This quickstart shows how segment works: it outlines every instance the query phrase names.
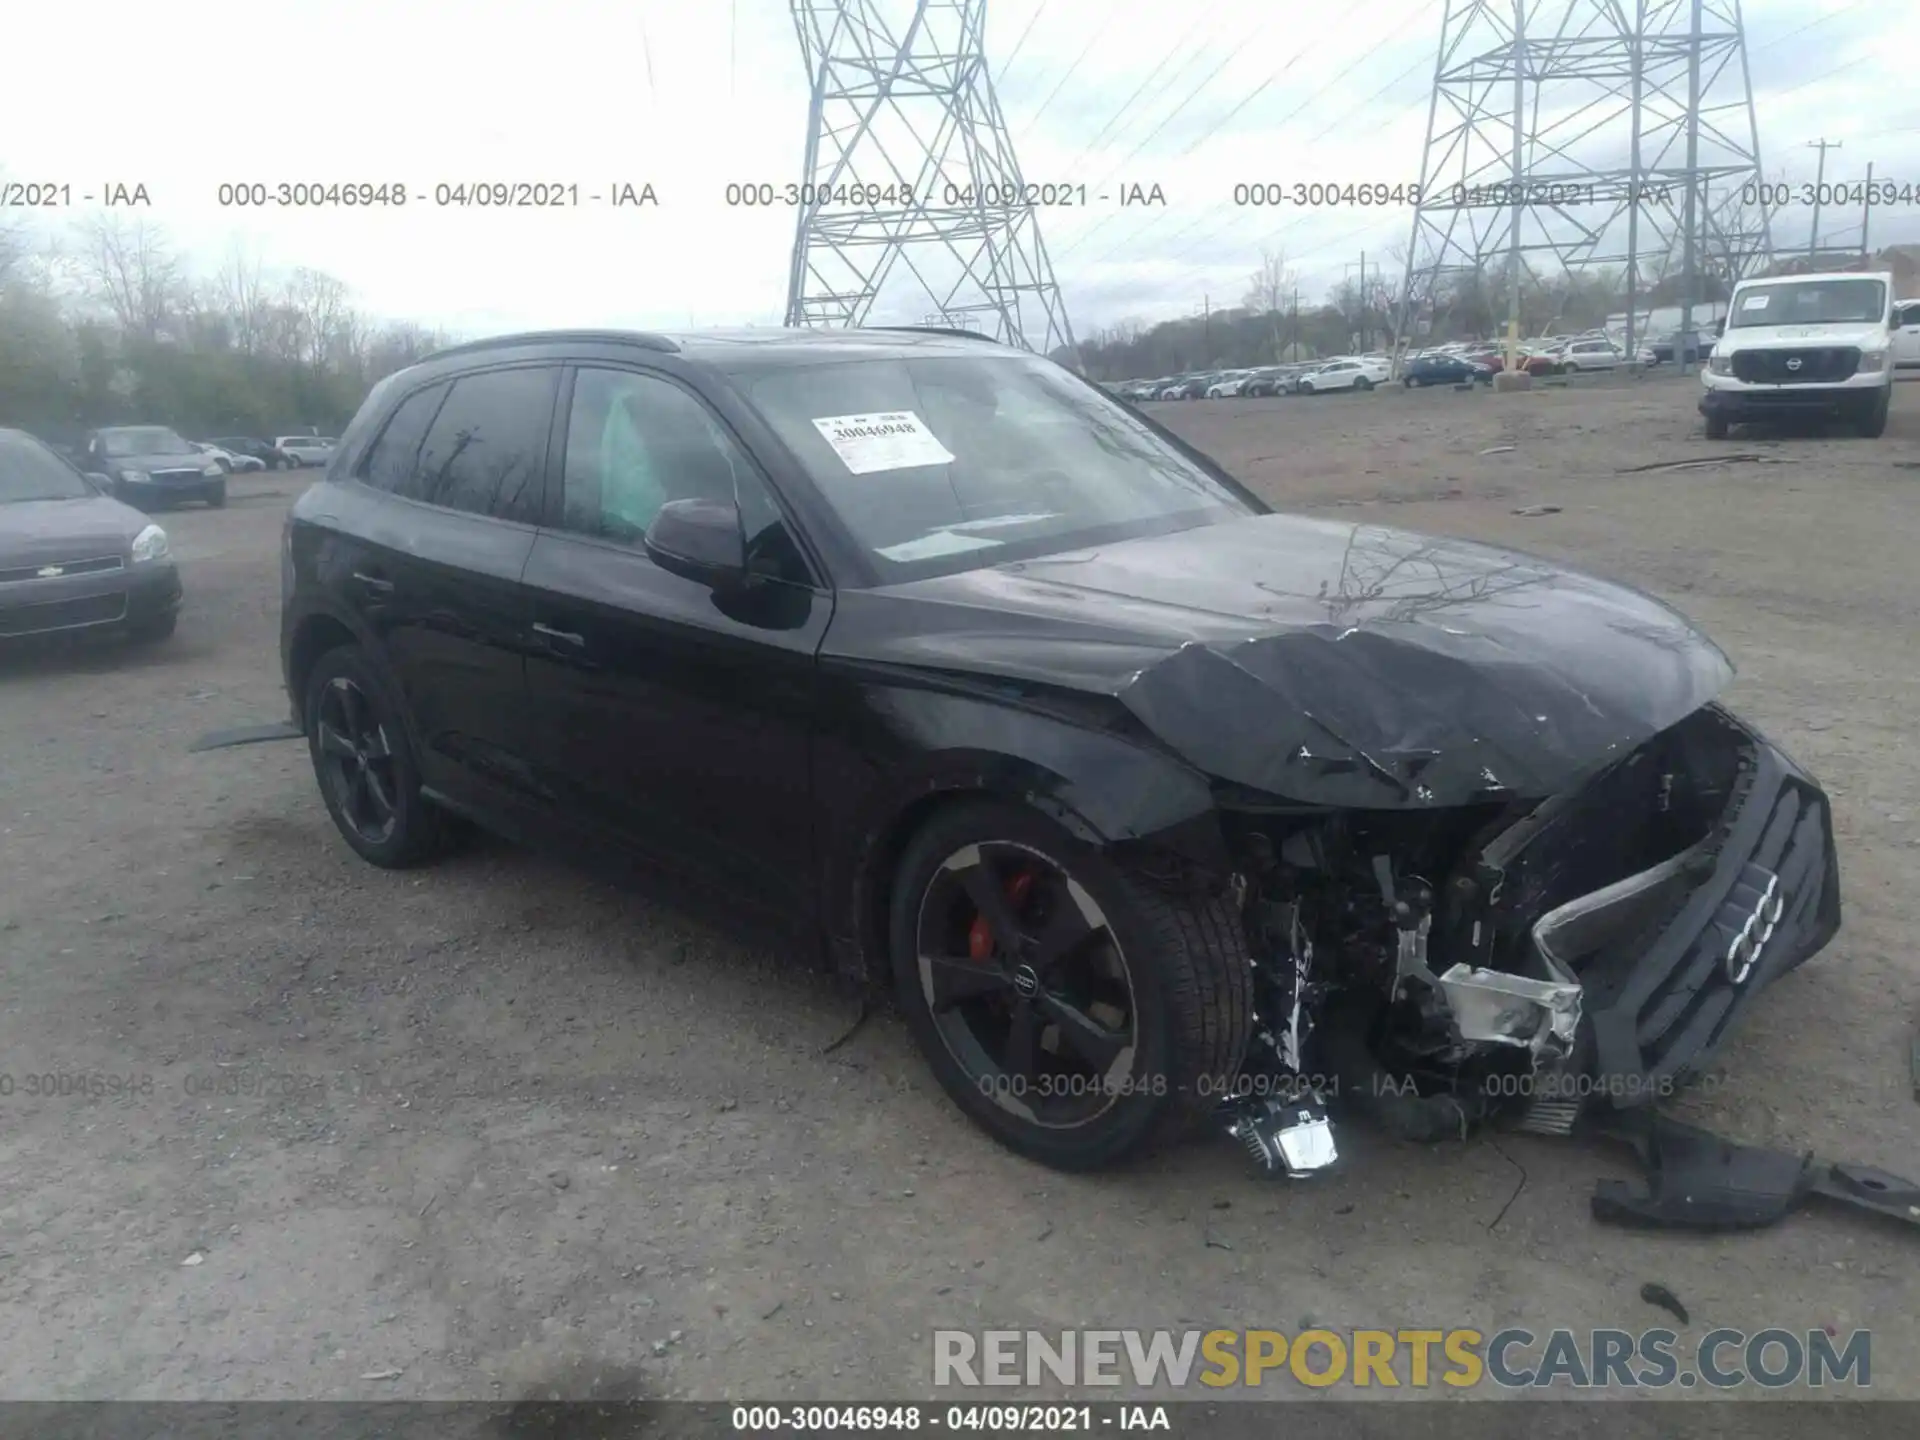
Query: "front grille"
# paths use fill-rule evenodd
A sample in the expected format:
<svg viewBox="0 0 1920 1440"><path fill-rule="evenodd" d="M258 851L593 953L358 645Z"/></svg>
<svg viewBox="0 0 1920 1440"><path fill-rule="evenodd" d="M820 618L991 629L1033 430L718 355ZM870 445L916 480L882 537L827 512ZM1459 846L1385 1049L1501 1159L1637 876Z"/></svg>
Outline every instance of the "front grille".
<svg viewBox="0 0 1920 1440"><path fill-rule="evenodd" d="M1657 1082L1687 1079L1719 1044L1734 1017L1758 990L1824 945L1839 925L1838 877L1827 802L1820 790L1790 771L1778 752L1764 745L1756 753L1748 785L1723 818L1722 840L1712 871L1648 945L1610 1006L1592 1015L1601 1072L1645 1076ZM1762 945L1741 951L1736 964L1728 961L1728 951L1744 930L1750 941L1759 938L1771 918L1773 927ZM1648 1100L1661 1090L1655 1082L1638 1093ZM1777 905L1762 898L1772 877ZM1746 928L1757 911L1763 920Z"/></svg>
<svg viewBox="0 0 1920 1440"><path fill-rule="evenodd" d="M154 483L169 485L197 484L208 478L203 475L199 468L192 469L179 469L157 470L149 472Z"/></svg>
<svg viewBox="0 0 1920 1440"><path fill-rule="evenodd" d="M1858 366L1861 351L1856 347L1817 347L1804 349L1735 351L1732 361L1733 374L1746 383L1786 384L1803 383L1831 383L1851 378Z"/></svg>
<svg viewBox="0 0 1920 1440"><path fill-rule="evenodd" d="M119 555L79 560L52 561L37 565L0 570L0 584L117 571L125 568L125 559ZM49 568L58 570L59 576L50 576L42 573Z"/></svg>
<svg viewBox="0 0 1920 1440"><path fill-rule="evenodd" d="M0 609L0 636L16 637L93 625L113 623L125 617L127 600L124 592L104 595L26 605Z"/></svg>

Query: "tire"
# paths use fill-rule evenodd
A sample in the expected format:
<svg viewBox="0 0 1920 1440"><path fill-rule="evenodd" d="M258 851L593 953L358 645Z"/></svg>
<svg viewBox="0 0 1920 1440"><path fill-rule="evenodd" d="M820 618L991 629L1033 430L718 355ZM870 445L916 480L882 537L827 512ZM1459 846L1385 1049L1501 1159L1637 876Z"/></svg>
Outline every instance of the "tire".
<svg viewBox="0 0 1920 1440"><path fill-rule="evenodd" d="M1303 395L1311 395L1317 392L1312 384L1303 382L1299 388L1299 393Z"/></svg>
<svg viewBox="0 0 1920 1440"><path fill-rule="evenodd" d="M303 706L310 756L325 805L345 841L364 860L381 868L404 869L425 863L446 852L452 839L447 817L420 794L418 770L404 718L391 690L358 646L346 645L327 652L312 667ZM342 741L353 749L353 757L337 748Z"/></svg>
<svg viewBox="0 0 1920 1440"><path fill-rule="evenodd" d="M895 875L888 931L895 992L913 1033L941 1085L969 1118L1012 1150L1055 1169L1100 1169L1170 1140L1211 1109L1240 1070L1252 1024L1252 971L1241 926L1228 898L1179 900L1145 886L1050 819L1020 805L976 799L937 811L907 846ZM996 964L999 943L973 895L995 895L1006 923L1023 926L1025 964ZM1044 956L1047 940L1078 932L1078 939L1050 961ZM964 993L946 1005L933 997L957 979ZM1020 1015L1027 1016L1027 1061L1018 1059ZM937 952L952 961L947 967L921 958Z"/></svg>
<svg viewBox="0 0 1920 1440"><path fill-rule="evenodd" d="M1723 440L1729 437L1730 424L1725 415L1710 414L1705 417L1705 437L1710 440Z"/></svg>
<svg viewBox="0 0 1920 1440"><path fill-rule="evenodd" d="M1416 381L1411 377L1405 377L1403 380L1403 385L1406 389L1410 390L1416 386Z"/></svg>
<svg viewBox="0 0 1920 1440"><path fill-rule="evenodd" d="M150 617L129 624L127 635L137 644L157 644L174 635L177 625L178 609L166 611L162 616Z"/></svg>
<svg viewBox="0 0 1920 1440"><path fill-rule="evenodd" d="M224 508L227 503L227 487L224 479L215 485L208 487L203 493L203 498L210 508Z"/></svg>
<svg viewBox="0 0 1920 1440"><path fill-rule="evenodd" d="M1863 438L1876 439L1883 435L1889 418L1892 389L1889 385L1881 390L1879 397L1857 422L1859 433Z"/></svg>
<svg viewBox="0 0 1920 1440"><path fill-rule="evenodd" d="M1371 391L1374 387L1373 382L1367 377L1363 375L1356 378L1352 388L1361 392Z"/></svg>

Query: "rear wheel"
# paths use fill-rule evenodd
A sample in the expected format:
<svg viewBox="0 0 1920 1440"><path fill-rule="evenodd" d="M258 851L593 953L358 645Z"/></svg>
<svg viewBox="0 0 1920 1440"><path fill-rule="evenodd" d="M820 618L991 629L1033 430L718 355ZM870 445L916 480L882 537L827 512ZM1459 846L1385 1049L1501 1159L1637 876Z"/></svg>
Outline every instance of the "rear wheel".
<svg viewBox="0 0 1920 1440"><path fill-rule="evenodd" d="M362 651L349 644L322 655L309 676L304 712L311 759L324 801L343 838L364 859L383 868L407 868L437 857L449 846L448 818L421 795L417 766L398 706Z"/></svg>
<svg viewBox="0 0 1920 1440"><path fill-rule="evenodd" d="M1354 382L1353 388L1360 391L1370 391L1374 386L1372 381L1367 376L1359 376Z"/></svg>
<svg viewBox="0 0 1920 1440"><path fill-rule="evenodd" d="M888 934L896 992L914 1035L944 1089L968 1116L1013 1150L1056 1168L1082 1170L1106 1166L1168 1137L1211 1106L1237 1074L1247 1044L1252 1014L1251 969L1238 919L1227 899L1174 899L1129 877L1099 852L1035 811L998 802L975 800L937 813L907 847L895 879Z"/></svg>

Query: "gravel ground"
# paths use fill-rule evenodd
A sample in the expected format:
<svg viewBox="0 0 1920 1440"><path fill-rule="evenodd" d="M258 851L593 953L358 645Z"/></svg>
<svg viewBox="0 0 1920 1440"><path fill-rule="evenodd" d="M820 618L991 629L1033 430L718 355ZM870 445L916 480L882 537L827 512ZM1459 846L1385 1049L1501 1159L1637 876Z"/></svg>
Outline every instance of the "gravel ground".
<svg viewBox="0 0 1920 1440"><path fill-rule="evenodd" d="M1198 1326L1651 1326L1666 1322L1637 1292L1657 1281L1686 1302L1694 1340L1716 1326L1873 1328L1875 1394L1920 1398L1920 1277L1909 1231L1808 1211L1767 1233L1704 1239L1610 1231L1587 1217L1595 1178L1631 1173L1607 1149L1524 1137L1409 1148L1349 1128L1338 1172L1298 1187L1257 1181L1227 1141L1193 1145L1117 1175L1067 1179L1016 1160L976 1133L942 1097L890 1014L859 1027L851 997L665 903L491 842L422 874L387 874L361 864L331 830L300 745L185 753L200 732L283 715L277 672L277 532L298 477L236 479L231 508L166 515L190 596L176 638L146 653L114 648L0 664L0 1069L13 1078L0 1117L0 1394L8 1398L506 1398L594 1392L701 1398L905 1396L929 1392L933 1327ZM1772 990L1690 1109L1731 1134L1920 1174L1907 1053L1920 1002L1911 938L1919 927L1920 781L1908 752L1919 701L1920 386L1903 391L1887 438L1700 439L1691 384L1646 380L1501 395L1445 391L1159 406L1170 422L1283 506L1518 545L1642 584L1694 614L1742 666L1732 700L1830 785L1837 809L1848 918L1834 946ZM97 1076L120 1096L29 1096L26 1076ZM1630 474L1629 467L1712 456L1716 468Z"/></svg>

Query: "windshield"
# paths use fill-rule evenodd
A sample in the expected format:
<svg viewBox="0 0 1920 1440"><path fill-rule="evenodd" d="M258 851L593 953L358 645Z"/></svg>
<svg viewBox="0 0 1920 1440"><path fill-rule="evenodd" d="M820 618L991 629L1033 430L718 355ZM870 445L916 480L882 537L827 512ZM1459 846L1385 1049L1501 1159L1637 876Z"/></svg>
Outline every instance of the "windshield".
<svg viewBox="0 0 1920 1440"><path fill-rule="evenodd" d="M0 432L0 504L34 501L88 498L93 492L81 474L36 440L19 432Z"/></svg>
<svg viewBox="0 0 1920 1440"><path fill-rule="evenodd" d="M100 437L103 453L113 457L198 453L187 441L166 427L147 426L111 429L101 432Z"/></svg>
<svg viewBox="0 0 1920 1440"><path fill-rule="evenodd" d="M1791 281L1742 287L1736 296L1729 324L1733 329L1760 326L1879 322L1886 316L1887 288L1883 280L1866 278Z"/></svg>
<svg viewBox="0 0 1920 1440"><path fill-rule="evenodd" d="M1138 416L1046 360L1016 356L865 360L735 373L736 380L801 461L833 510L888 582L957 571L1135 536L1170 532L1256 512L1254 506L1154 433Z"/></svg>

